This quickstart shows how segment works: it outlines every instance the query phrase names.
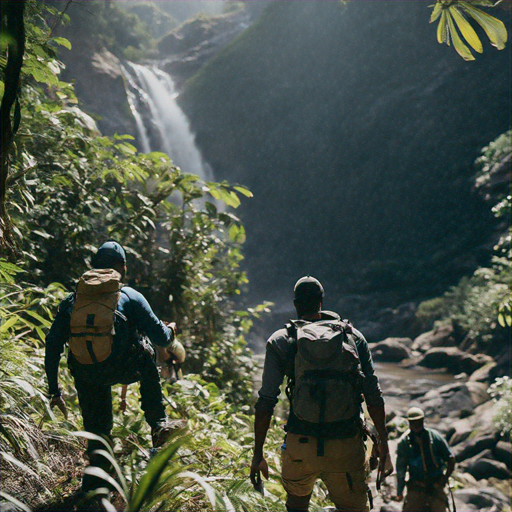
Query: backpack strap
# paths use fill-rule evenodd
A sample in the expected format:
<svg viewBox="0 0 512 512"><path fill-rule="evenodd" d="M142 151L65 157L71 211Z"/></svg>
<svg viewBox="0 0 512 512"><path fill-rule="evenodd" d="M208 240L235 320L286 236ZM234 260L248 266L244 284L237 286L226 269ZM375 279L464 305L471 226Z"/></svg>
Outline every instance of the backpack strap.
<svg viewBox="0 0 512 512"><path fill-rule="evenodd" d="M287 356L287 369L286 367L287 384L285 388L285 393L291 405L292 405L292 401L293 391L295 384L295 356L297 352L297 326L291 319L290 322L285 324L285 328L288 336L291 341L289 343L290 347Z"/></svg>

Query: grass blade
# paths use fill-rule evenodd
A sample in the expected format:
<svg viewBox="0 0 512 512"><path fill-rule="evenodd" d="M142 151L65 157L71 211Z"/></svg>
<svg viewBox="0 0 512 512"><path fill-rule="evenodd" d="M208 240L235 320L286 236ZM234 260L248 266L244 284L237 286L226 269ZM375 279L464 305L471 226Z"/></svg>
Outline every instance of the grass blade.
<svg viewBox="0 0 512 512"><path fill-rule="evenodd" d="M31 509L23 503L10 495L2 491L0 491L0 496L11 503L12 503L22 510L26 512L31 512Z"/></svg>
<svg viewBox="0 0 512 512"><path fill-rule="evenodd" d="M130 512L140 512L142 505L152 494L157 484L169 461L175 454L184 442L183 438L171 443L155 456L148 466L147 469L134 493L130 502L127 508Z"/></svg>

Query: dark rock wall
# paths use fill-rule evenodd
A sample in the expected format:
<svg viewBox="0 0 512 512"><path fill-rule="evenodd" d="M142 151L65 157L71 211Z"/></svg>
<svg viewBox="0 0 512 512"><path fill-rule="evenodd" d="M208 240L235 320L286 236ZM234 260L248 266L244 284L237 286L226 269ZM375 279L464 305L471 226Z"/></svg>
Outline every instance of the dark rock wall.
<svg viewBox="0 0 512 512"><path fill-rule="evenodd" d="M246 260L253 295L280 300L301 274L310 273L325 281L328 292L392 292L394 303L441 292L465 273L469 273L488 256L489 240L485 238L494 221L487 205L471 191L475 159L482 147L510 126L510 49L498 52L486 42L484 54L467 64L450 48L436 44L434 25L429 25L429 2L388 1L366 2L278 1L270 4L260 18L187 83L179 101L189 116L205 157L213 167L217 178L246 183L256 196L241 209L247 228Z"/></svg>

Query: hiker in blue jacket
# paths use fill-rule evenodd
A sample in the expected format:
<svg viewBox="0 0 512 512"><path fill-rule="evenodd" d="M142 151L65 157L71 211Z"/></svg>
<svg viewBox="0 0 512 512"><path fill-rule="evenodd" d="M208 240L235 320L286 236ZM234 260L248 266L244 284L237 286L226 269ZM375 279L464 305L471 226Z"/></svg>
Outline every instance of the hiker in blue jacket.
<svg viewBox="0 0 512 512"><path fill-rule="evenodd" d="M60 358L66 344L70 345L67 363L74 380L83 419L84 429L89 432L109 438L113 425L113 417L111 387L116 384L128 384L140 381L140 394L141 406L151 430L153 447L159 447L164 443L172 431L184 425L168 422L164 407L158 369L155 360L155 347L165 348L169 359L175 353L183 353L183 347L175 338L176 327L174 323L165 324L156 317L145 297L134 289L121 284L126 274L126 254L121 245L113 241L108 241L102 245L92 259L92 265L98 272L109 273L108 268L118 279L118 298L113 317L113 339L111 343L111 351L105 360L98 362L92 352L93 360L85 362L71 345L72 336L86 336L71 333L71 319L74 312L77 293L72 293L62 301L50 330L46 338L45 367L52 407L57 406L65 413L65 403L58 385L58 371ZM102 446L96 441L88 441L87 452L91 465L101 465L102 461L91 453ZM83 489L88 490L99 482L84 475Z"/></svg>

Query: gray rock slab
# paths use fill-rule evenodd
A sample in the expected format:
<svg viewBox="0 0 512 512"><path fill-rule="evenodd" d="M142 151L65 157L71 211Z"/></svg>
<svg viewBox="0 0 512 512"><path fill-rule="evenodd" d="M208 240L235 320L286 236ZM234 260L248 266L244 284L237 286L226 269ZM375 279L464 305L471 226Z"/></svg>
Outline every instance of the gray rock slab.
<svg viewBox="0 0 512 512"><path fill-rule="evenodd" d="M470 439L465 442L461 442L453 451L457 461L460 462L475 456L485 450L492 449L496 446L497 441L495 435L485 435L479 436Z"/></svg>
<svg viewBox="0 0 512 512"><path fill-rule="evenodd" d="M503 441L499 441L495 446L493 450L493 453L496 459L497 460L507 465L508 469L512 469L512 443Z"/></svg>
<svg viewBox="0 0 512 512"><path fill-rule="evenodd" d="M486 479L493 477L502 480L506 480L511 478L511 474L506 465L503 463L492 459L493 454L489 449L484 452L476 458L469 459L469 463L466 468L466 471L476 478L477 480Z"/></svg>
<svg viewBox="0 0 512 512"><path fill-rule="evenodd" d="M423 334L414 339L411 349L416 351L425 352L433 347L446 346L454 346L458 342L454 333L454 328L452 324L445 324Z"/></svg>
<svg viewBox="0 0 512 512"><path fill-rule="evenodd" d="M457 383L448 384L439 388L431 390L417 400L424 410L427 417L431 416L440 419L448 417L459 417L462 411L472 412L476 406L488 401L487 386L479 382L455 382Z"/></svg>
<svg viewBox="0 0 512 512"><path fill-rule="evenodd" d="M456 508L461 512L468 512L471 510L477 510L480 512L498 512L504 510L509 504L509 500L501 493L495 489L488 487L477 489L466 489L454 491L454 496L457 502L462 502L464 506Z"/></svg>
<svg viewBox="0 0 512 512"><path fill-rule="evenodd" d="M411 352L407 345L404 342L405 339L409 343L413 341L408 338L388 338L380 342L369 344L370 350L375 361L398 362L410 357Z"/></svg>

